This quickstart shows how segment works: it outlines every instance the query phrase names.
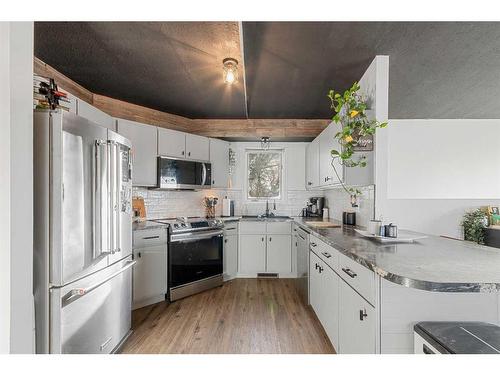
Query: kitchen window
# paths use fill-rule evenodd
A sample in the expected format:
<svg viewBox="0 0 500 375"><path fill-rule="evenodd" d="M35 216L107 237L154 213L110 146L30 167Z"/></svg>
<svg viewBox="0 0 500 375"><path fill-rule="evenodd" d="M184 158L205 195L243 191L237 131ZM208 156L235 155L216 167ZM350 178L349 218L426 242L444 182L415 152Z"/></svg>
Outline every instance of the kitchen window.
<svg viewBox="0 0 500 375"><path fill-rule="evenodd" d="M253 150L246 153L247 159L247 199L252 200L281 199L282 193L282 170L283 152L280 150L273 150L265 151Z"/></svg>

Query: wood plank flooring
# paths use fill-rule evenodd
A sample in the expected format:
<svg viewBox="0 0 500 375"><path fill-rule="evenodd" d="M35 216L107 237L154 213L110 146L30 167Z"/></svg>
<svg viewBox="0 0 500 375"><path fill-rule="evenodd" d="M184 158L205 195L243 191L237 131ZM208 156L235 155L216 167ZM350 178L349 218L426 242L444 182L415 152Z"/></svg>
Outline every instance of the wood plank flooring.
<svg viewBox="0 0 500 375"><path fill-rule="evenodd" d="M290 353L320 354L334 353L334 349L311 308L302 303L295 289L293 279L236 279L225 283L223 286L169 304L161 303L134 311L133 316L133 333L122 349L122 353L185 353L189 354L210 353L242 353L265 353L269 354Z"/></svg>

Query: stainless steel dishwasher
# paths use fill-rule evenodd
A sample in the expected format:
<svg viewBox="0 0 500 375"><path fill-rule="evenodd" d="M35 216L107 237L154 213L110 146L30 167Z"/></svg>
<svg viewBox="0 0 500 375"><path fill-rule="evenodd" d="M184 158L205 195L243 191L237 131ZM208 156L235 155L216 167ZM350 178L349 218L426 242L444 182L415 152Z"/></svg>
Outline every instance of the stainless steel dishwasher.
<svg viewBox="0 0 500 375"><path fill-rule="evenodd" d="M295 226L296 232L295 230L297 245L297 288L298 292L302 299L305 304L309 304L309 237L309 233L304 230L298 226Z"/></svg>

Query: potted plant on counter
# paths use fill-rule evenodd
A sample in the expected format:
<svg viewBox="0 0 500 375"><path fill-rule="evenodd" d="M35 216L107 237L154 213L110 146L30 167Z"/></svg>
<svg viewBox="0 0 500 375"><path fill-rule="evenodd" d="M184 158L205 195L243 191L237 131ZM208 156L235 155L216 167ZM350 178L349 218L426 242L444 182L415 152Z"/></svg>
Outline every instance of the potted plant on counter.
<svg viewBox="0 0 500 375"><path fill-rule="evenodd" d="M475 242L479 244L484 244L485 234L485 229L487 225L487 216L481 209L477 209L472 211L465 213L461 224L464 230L464 240L469 241Z"/></svg>

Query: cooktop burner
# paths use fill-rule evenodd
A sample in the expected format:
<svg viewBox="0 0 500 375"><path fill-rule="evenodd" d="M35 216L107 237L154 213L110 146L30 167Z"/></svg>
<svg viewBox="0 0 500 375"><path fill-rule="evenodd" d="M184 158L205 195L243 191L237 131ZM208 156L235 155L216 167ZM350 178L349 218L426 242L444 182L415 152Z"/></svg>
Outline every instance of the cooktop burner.
<svg viewBox="0 0 500 375"><path fill-rule="evenodd" d="M189 232L215 229L219 229L223 227L223 220L194 217L177 217L179 218L171 219L172 218L153 220L159 223L166 224L170 225L170 229L171 233Z"/></svg>

